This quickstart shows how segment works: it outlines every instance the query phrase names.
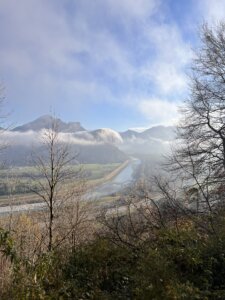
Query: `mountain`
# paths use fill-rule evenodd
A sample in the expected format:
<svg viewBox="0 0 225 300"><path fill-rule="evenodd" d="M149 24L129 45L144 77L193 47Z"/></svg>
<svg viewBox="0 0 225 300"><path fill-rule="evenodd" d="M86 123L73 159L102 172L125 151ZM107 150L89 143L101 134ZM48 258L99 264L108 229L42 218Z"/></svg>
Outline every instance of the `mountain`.
<svg viewBox="0 0 225 300"><path fill-rule="evenodd" d="M85 131L84 127L81 126L80 122L67 122L69 123L64 123L64 125L62 131L63 132L76 132Z"/></svg>
<svg viewBox="0 0 225 300"><path fill-rule="evenodd" d="M128 159L128 155L126 154L115 146L108 144L90 144L86 145L78 144L72 144L70 148L71 155L74 155L79 163L85 164L92 163L96 164L117 163L123 162ZM22 166L33 165L32 153L38 153L40 156L43 152L43 147L36 145L31 148L31 146L19 144L15 144L10 146L0 153L0 157L1 161L5 163L5 165L12 166Z"/></svg>
<svg viewBox="0 0 225 300"><path fill-rule="evenodd" d="M101 142L105 143L116 144L120 144L127 141L139 139L148 140L155 139L159 139L165 141L169 141L175 138L175 126L155 126L148 129L142 132L137 132L133 130L128 130L124 132L118 132L109 128L102 128L90 131L85 130L85 128L81 126L80 122L64 122L60 119L56 119L59 126L59 131L65 133L74 133L77 139L83 139L89 141ZM53 118L52 116L48 115L44 115L30 122L20 126L14 128L12 131L22 132L33 131L37 132L41 130L50 128Z"/></svg>
<svg viewBox="0 0 225 300"><path fill-rule="evenodd" d="M175 128L174 126L154 126L142 132L137 132L133 130L129 130L121 133L123 140L123 144L118 145L119 149L128 154L134 156L147 155L154 160L160 160L164 154L169 153L171 144L175 139L176 135Z"/></svg>
<svg viewBox="0 0 225 300"><path fill-rule="evenodd" d="M49 129L53 120L53 117L49 115L45 115L38 118L33 121L17 127L13 129L13 131L24 132L31 130L34 131L39 131L43 129ZM56 119L57 123L59 126L59 131L64 132L71 132L84 131L85 129L81 126L80 122L72 122L66 123L59 119Z"/></svg>
<svg viewBox="0 0 225 300"><path fill-rule="evenodd" d="M174 126L165 126L159 125L161 126L157 126L150 128L139 134L139 137L143 139L147 139L151 138L160 139L166 141L174 140L176 135L176 127Z"/></svg>
<svg viewBox="0 0 225 300"><path fill-rule="evenodd" d="M120 133L109 128L102 128L89 131L84 129L79 122L72 122L66 123L59 119L55 119L59 125L60 138L63 143L68 141L72 148L73 153L78 153L77 159L82 163L105 163L120 162L125 160L130 156L134 156L147 155L153 158L157 157L157 159L169 151L171 142L175 139L175 127L171 126L154 126L142 132L137 132L134 130L128 130ZM31 150L31 144L35 151L41 151L40 143L39 142L41 135L41 130L50 128L53 119L48 114L30 122L15 128L11 131L6 131L5 135L7 144L12 145L6 151L5 160L10 159L13 164L20 165L29 164L28 158Z"/></svg>
<svg viewBox="0 0 225 300"><path fill-rule="evenodd" d="M124 132L121 132L120 134L124 141L134 141L138 139L146 140L159 139L165 141L170 141L175 139L176 133L176 127L174 126L165 126L159 125L161 126L155 126L145 130L146 131L141 132L137 132L133 130L128 130Z"/></svg>
<svg viewBox="0 0 225 300"><path fill-rule="evenodd" d="M131 139L135 139L135 138L139 137L140 133L137 132L133 130L128 130L124 132L122 132L120 133L121 137L125 140Z"/></svg>
<svg viewBox="0 0 225 300"><path fill-rule="evenodd" d="M72 122L66 123L59 119L56 119L60 132L59 139L63 142L69 142L71 152L76 156L77 154L77 160L81 163L107 163L122 162L128 159L128 155L116 147L117 144L121 144L123 141L119 133L109 128L104 128L91 131L88 131L83 128L79 122ZM45 115L31 122L30 122L6 132L4 136L7 142L10 146L6 150L2 156L2 159L6 161L11 165L21 166L32 164L31 153L31 147L35 153L41 153L43 150L40 143L40 139L42 134L41 130L50 128L53 119L50 115Z"/></svg>
<svg viewBox="0 0 225 300"><path fill-rule="evenodd" d="M74 145L73 148L74 152L77 153L77 160L81 163L98 163L102 164L109 163L116 163L114 162L120 163L125 161L129 158L127 154L120 150L115 146L110 144L94 144L92 145Z"/></svg>

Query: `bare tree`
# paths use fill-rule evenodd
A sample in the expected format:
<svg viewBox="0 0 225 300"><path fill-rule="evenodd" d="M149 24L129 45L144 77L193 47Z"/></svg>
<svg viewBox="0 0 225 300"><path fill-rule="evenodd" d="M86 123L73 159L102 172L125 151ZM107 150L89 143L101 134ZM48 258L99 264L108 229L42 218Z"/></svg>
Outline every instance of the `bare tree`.
<svg viewBox="0 0 225 300"><path fill-rule="evenodd" d="M68 144L60 141L60 137L59 126L56 118L53 117L49 129L44 132L42 139L42 144L40 150L41 154L37 154L33 155L34 165L39 175L33 178L36 187L33 190L43 201L46 205L47 209L47 221L48 243L48 249L50 252L53 248L54 242L54 223L62 211L68 201L72 201L75 195L75 189L68 185L77 178L79 172L75 171L72 165L76 157L71 155Z"/></svg>
<svg viewBox="0 0 225 300"><path fill-rule="evenodd" d="M173 170L177 172L180 171L188 186L194 186L199 190L207 205L209 211L212 211L213 205L217 202L219 197L222 199L221 194L221 185L224 185L225 173L225 23L221 23L215 27L210 29L208 25L203 25L200 33L201 45L195 56L192 65L192 72L190 86L190 95L186 102L182 112L182 119L178 129L179 146L172 155L170 161Z"/></svg>
<svg viewBox="0 0 225 300"><path fill-rule="evenodd" d="M192 66L192 73L190 87L190 95L182 110L183 116L178 131L178 144L170 157L168 164L166 164L167 170L171 171L168 178L158 176L152 177L151 185L155 189L148 191L145 186L141 192L139 187L136 198L128 196L123 207L116 208L114 213L103 211L100 220L106 228L106 237L111 239L115 243L119 243L131 248L143 247L147 239L154 240L154 232L161 228L166 228L172 225L179 232L182 222L190 221L203 232L216 235L218 227L218 204L223 201L225 194L224 184L225 180L225 23L221 23L213 29L204 24L201 31L201 47L196 53Z"/></svg>
<svg viewBox="0 0 225 300"><path fill-rule="evenodd" d="M9 146L7 141L4 138L4 133L12 127L12 124L7 124L8 122L9 112L5 112L4 108L5 102L5 86L0 81L0 133L2 136L3 137L0 144L0 154ZM4 166L5 162L1 161L1 166Z"/></svg>

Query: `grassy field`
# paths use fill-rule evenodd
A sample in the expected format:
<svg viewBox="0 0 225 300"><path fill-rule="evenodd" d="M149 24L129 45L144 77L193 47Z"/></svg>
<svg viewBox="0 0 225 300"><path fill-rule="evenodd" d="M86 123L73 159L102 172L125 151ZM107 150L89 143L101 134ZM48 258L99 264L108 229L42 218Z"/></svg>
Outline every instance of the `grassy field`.
<svg viewBox="0 0 225 300"><path fill-rule="evenodd" d="M19 167L11 169L5 169L0 171L0 196L14 195L19 194L24 194L28 193L36 188L35 179L41 180L41 174L33 167ZM114 163L110 164L94 164L76 165L71 167L74 173L74 177L86 181L87 185L94 185L103 180L108 175L115 170L122 164L119 163Z"/></svg>
<svg viewBox="0 0 225 300"><path fill-rule="evenodd" d="M75 165L71 166L71 168L74 172L78 172L81 170L84 175L89 179L95 179L100 178L109 173L119 166L121 164L119 163L113 163L109 164L91 164ZM9 176L14 177L25 178L33 176L41 176L35 167L28 166L24 166L26 167L18 167L11 169L6 169L0 170L0 179L5 178Z"/></svg>

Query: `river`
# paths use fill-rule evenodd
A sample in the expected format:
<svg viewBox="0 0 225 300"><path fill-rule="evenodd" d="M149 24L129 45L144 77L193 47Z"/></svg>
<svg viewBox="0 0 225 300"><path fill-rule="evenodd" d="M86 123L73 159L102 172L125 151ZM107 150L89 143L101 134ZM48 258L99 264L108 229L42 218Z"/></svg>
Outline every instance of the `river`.
<svg viewBox="0 0 225 300"><path fill-rule="evenodd" d="M94 188L88 193L84 195L84 199L89 200L93 200L101 198L109 195L114 194L122 190L126 187L132 184L132 183L135 179L134 177L134 173L137 168L140 164L140 160L138 159L133 158L125 168L110 181L103 184Z"/></svg>
<svg viewBox="0 0 225 300"><path fill-rule="evenodd" d="M93 201L102 197L117 193L133 183L135 179L134 177L135 171L140 164L141 163L139 159L132 158L127 166L118 174L111 180L96 187L95 187L90 191L83 195L83 201ZM0 215L25 211L38 210L44 209L47 205L44 203L31 203L27 204L21 204L9 206L0 207Z"/></svg>

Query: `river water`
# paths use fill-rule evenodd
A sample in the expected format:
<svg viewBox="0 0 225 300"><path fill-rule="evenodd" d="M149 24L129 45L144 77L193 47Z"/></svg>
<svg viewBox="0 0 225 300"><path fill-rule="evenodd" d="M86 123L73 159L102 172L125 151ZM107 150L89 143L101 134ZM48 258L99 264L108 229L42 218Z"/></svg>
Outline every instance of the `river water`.
<svg viewBox="0 0 225 300"><path fill-rule="evenodd" d="M135 180L134 175L134 173L137 168L140 164L140 160L136 159L132 159L128 165L116 176L110 181L103 184L94 188L88 193L84 195L84 199L89 200L93 200L101 198L109 195L114 194L122 190L128 186Z"/></svg>
<svg viewBox="0 0 225 300"><path fill-rule="evenodd" d="M140 160L133 158L132 158L129 163L124 169L111 180L94 188L83 196L83 200L89 201L93 201L102 197L117 193L122 190L128 186L132 184L132 183L135 179L134 177L135 171L140 164ZM8 206L0 207L0 215L3 214L8 214L13 212L13 213L25 211L38 210L44 209L47 205L44 203L31 203L27 204L24 204Z"/></svg>

